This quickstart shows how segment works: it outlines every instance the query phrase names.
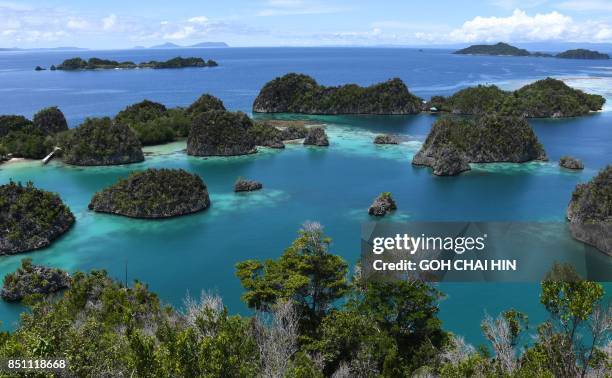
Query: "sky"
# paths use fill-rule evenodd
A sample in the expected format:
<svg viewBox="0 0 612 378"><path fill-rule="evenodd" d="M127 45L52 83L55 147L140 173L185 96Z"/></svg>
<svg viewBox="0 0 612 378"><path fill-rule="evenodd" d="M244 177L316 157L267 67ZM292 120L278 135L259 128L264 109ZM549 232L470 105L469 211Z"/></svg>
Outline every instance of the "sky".
<svg viewBox="0 0 612 378"><path fill-rule="evenodd" d="M153 45L168 42L184 45L208 41L222 41L235 46L415 45L470 44L480 42L489 43L503 41L511 43L548 42L573 42L612 43L612 0L435 0L431 1L397 0L217 0L145 1L107 0L99 2L76 0L26 0L6 1L0 0L0 47L17 47L26 48L72 46L106 49Z"/></svg>

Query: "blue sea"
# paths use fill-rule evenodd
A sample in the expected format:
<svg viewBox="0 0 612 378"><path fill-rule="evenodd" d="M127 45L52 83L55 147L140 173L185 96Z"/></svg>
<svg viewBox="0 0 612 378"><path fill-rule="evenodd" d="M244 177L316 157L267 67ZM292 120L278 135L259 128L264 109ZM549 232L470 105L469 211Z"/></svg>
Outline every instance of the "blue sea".
<svg viewBox="0 0 612 378"><path fill-rule="evenodd" d="M522 57L453 56L450 51L383 48L231 48L221 49L87 51L75 52L0 52L0 114L21 114L30 117L41 108L57 104L65 114L72 128L90 116L112 116L127 105L147 99L173 106L186 106L206 91L221 98L229 109L250 113L253 100L265 82L289 72L306 73L327 86L353 82L364 86L399 76L413 93L426 99L433 95L449 95L462 88L479 84L494 84L509 90L548 76L565 80L568 85L605 96L609 102L602 112L578 118L529 120L550 158L550 162L474 165L473 170L457 177L433 177L428 169L411 167L410 161L424 140L436 116L426 114L411 116L278 116L325 122L331 145L326 150L290 144L283 150L262 149L255 155L227 158L195 158L184 154L185 141L146 148L146 162L127 166L83 168L66 166L57 161L43 167L39 162L26 161L0 165L0 184L10 180L33 181L36 186L59 193L78 218L74 228L49 248L26 254L0 258L0 277L16 269L22 257L32 257L35 262L75 270L106 269L115 278L144 281L167 303L180 306L187 293L197 295L202 289L221 294L231 313L250 313L240 299L242 290L233 265L246 259L277 258L295 237L304 221L319 221L333 240L332 251L354 264L360 256L360 223L370 221L366 209L379 192L391 191L400 208L390 221L530 221L563 223L565 210L575 185L587 181L612 159L612 61L588 61ZM123 176L146 167L176 167L200 174L208 186L213 206L204 213L163 221L143 221L88 212L87 205L93 194ZM533 325L547 317L539 301L538 283L446 283L438 286L447 296L440 304L444 326L474 344L484 343L479 324L486 312L493 315L511 307L527 312ZM36 65L47 67L74 56L140 61L167 59L178 55L217 60L219 67L172 70L113 70L80 72L34 71ZM564 235L551 235L575 244L576 256L554 255L542 257L549 260L579 260L603 269L612 269L611 258ZM264 190L239 196L231 191L238 175L263 182ZM23 308L2 302L0 316L3 328L13 329ZM562 171L556 163L563 154L582 158L587 168L579 172ZM376 133L396 133L402 142L395 146L376 146L371 143Z"/></svg>

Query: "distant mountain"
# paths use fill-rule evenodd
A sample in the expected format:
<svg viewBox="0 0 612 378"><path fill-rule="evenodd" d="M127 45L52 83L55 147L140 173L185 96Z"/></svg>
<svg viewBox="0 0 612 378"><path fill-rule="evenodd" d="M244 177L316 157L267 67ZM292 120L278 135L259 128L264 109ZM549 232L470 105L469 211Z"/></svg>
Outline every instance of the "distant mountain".
<svg viewBox="0 0 612 378"><path fill-rule="evenodd" d="M568 50L556 55L557 58L574 59L582 59L601 60L605 60L610 59L610 55L602 53L596 51L584 49L574 49L572 50Z"/></svg>
<svg viewBox="0 0 612 378"><path fill-rule="evenodd" d="M159 45L155 45L148 48L155 49L161 49L178 48L182 48L182 46L169 42L164 43Z"/></svg>
<svg viewBox="0 0 612 378"><path fill-rule="evenodd" d="M186 48L202 48L223 47L230 47L224 42L203 42L191 45L182 46L171 42L167 42L162 44L149 47L152 49L163 49Z"/></svg>
<svg viewBox="0 0 612 378"><path fill-rule="evenodd" d="M463 49L454 52L454 54L481 55L493 55L516 56L527 56L531 55L530 52L524 49L521 49L503 42L498 43L493 45L473 45Z"/></svg>

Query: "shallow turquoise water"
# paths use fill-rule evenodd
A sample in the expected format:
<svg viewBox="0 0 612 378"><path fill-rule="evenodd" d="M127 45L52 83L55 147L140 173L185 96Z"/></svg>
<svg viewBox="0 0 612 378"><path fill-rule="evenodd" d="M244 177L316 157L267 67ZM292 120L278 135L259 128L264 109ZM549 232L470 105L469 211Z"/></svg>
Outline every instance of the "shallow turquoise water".
<svg viewBox="0 0 612 378"><path fill-rule="evenodd" d="M180 305L187 292L196 293L203 289L219 292L232 312L248 312L239 297L243 290L234 274L234 263L250 258L274 258L295 239L297 229L307 220L320 221L334 241L332 250L354 264L359 256L361 222L370 221L366 209L378 193L391 190L400 210L390 219L396 221L417 220L564 221L565 207L576 184L590 179L600 168L612 162L612 113L605 112L575 119L530 121L552 161L543 163L474 165L472 171L457 177L433 177L427 169L411 167L410 161L426 136L436 116L427 115L409 116L297 117L325 123L332 146L326 149L290 144L283 150L262 149L255 155L227 158L194 158L183 153L184 141L147 149L146 162L127 166L88 168L69 167L55 161L43 168L38 161L0 165L0 184L10 180L33 181L36 186L59 193L78 218L74 229L47 249L18 256L0 257L0 276L15 269L23 256L31 256L35 261L72 270L106 269L115 277L123 281L127 264L128 280L143 280L167 302ZM589 68L589 63L527 58L455 57L445 52L427 52L425 56L410 50L332 49L230 49L205 55L221 62L218 70L202 71L184 70L176 71L60 73L54 77L49 71L37 76L29 66L64 59L59 54L0 55L0 62L11 69L1 72L0 113L21 113L29 115L42 106L59 104L74 127L86 114L110 115L132 102L147 98L184 106L205 90L222 97L229 108L248 111L260 85L286 71L308 72L327 84L352 80L364 84L400 75L418 95L446 94L464 86L484 82L496 82L509 88L518 82L551 75L563 77L592 75L603 79L578 80L592 90L609 96L609 71ZM205 212L165 221L145 221L92 213L86 209L92 194L127 174L148 167L178 167L200 174L208 186L213 206ZM527 312L535 323L546 316L538 302L539 284L444 284L439 287L448 295L441 305L441 316L446 327L474 343L482 342L479 324L486 310L491 315L513 306ZM231 189L238 175L264 182L264 191L235 195ZM583 159L587 168L579 173L560 169L555 162L565 153ZM576 242L579 258L612 268L610 259ZM5 327L12 327L21 307L0 302L0 315ZM371 143L375 134L383 132L397 134L402 142L396 146L377 146ZM94 55L145 60L131 55L144 52L107 52ZM177 52L147 52L151 54L173 54Z"/></svg>

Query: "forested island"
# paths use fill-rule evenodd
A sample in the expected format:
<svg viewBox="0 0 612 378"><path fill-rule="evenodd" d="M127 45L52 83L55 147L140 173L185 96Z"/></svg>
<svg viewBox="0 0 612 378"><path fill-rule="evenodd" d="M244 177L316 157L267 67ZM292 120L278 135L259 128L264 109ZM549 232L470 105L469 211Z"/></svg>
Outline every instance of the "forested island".
<svg viewBox="0 0 612 378"><path fill-rule="evenodd" d="M219 65L216 61L209 59L207 61L199 57L187 57L189 58L177 57L164 61L158 61L152 60L147 62L135 63L131 61L118 62L118 61L93 57L86 60L79 57L64 60L61 64L51 66L49 70L64 70L68 71L106 69L134 69L141 68L164 69L171 69L193 67L215 67ZM37 71L44 70L41 66L37 66Z"/></svg>
<svg viewBox="0 0 612 378"><path fill-rule="evenodd" d="M70 209L62 201L58 195L35 188L31 182L24 184L12 182L0 186L0 255L14 254L47 247L56 239L69 230L76 220Z"/></svg>
<svg viewBox="0 0 612 378"><path fill-rule="evenodd" d="M510 116L518 116L530 118L537 118L550 117L554 118L578 116L588 114L589 112L601 110L605 102L605 98L599 95L583 93L583 91L571 88L561 80L546 78L524 86L517 90L511 92L502 90L495 85L471 87L463 89L448 97L434 96L426 106L426 108L435 107L437 111L448 112L453 114L468 115L482 115L494 113Z"/></svg>
<svg viewBox="0 0 612 378"><path fill-rule="evenodd" d="M206 185L198 175L192 174L180 169L148 169L144 171L132 173L129 177L120 180L115 184L95 194L88 205L89 209L98 212L120 215L135 218L142 218L153 219L174 217L194 213L208 208L210 204L209 196Z"/></svg>
<svg viewBox="0 0 612 378"><path fill-rule="evenodd" d="M556 55L557 58L572 59L580 59L601 60L605 60L610 59L610 55L596 51L585 49L574 49L572 50L568 50L564 52L560 53Z"/></svg>
<svg viewBox="0 0 612 378"><path fill-rule="evenodd" d="M503 56L524 56L541 57L553 57L567 59L590 59L595 60L610 59L608 54L586 49L573 49L554 55L549 53L535 52L529 52L528 50L519 48L503 42L499 42L499 43L491 45L486 44L474 45L455 51L454 54L467 55L480 55Z"/></svg>
<svg viewBox="0 0 612 378"><path fill-rule="evenodd" d="M62 156L64 162L71 165L88 166L117 165L144 161L141 143L135 133L127 126L106 117L102 118L88 118L78 127L69 131L61 140Z"/></svg>
<svg viewBox="0 0 612 378"><path fill-rule="evenodd" d="M545 151L532 129L525 119L516 117L505 117L492 115L471 119L452 117L444 117L435 121L425 142L413 159L412 164L416 166L426 166L432 168L433 174L441 176L455 175L470 169L469 163L513 162L518 163L535 160L547 160Z"/></svg>
<svg viewBox="0 0 612 378"><path fill-rule="evenodd" d="M480 45L473 45L466 48L455 51L454 54L473 55L489 55L512 56L529 56L532 54L530 52L524 49L521 49L503 42L499 42L499 43L491 45L482 44Z"/></svg>
<svg viewBox="0 0 612 378"><path fill-rule="evenodd" d="M328 87L320 85L310 76L295 73L291 73L268 82L262 89L253 104L253 113L288 113L323 114L415 114L420 112L421 104L421 99L409 92L407 86L398 78L393 79L367 87L361 87L355 84L350 84L334 87Z"/></svg>
<svg viewBox="0 0 612 378"><path fill-rule="evenodd" d="M574 191L567 209L566 216L570 223L570 228L573 238L594 246L608 255L612 256L612 165L608 165L597 174L592 180L587 183L578 185Z"/></svg>
<svg viewBox="0 0 612 378"><path fill-rule="evenodd" d="M73 273L70 287L56 300L34 300L27 303L29 309L22 314L17 330L4 333L0 341L0 358L61 358L67 361L65 374L77 376L192 377L402 377L406 376L469 377L478 372L484 377L553 377L602 376L610 369L606 360L607 328L591 326L609 322L609 307L602 284L581 279L570 265L555 265L542 282L539 300L548 315L537 325L523 313L511 308L484 317L480 323L487 345L476 348L445 329L439 315L439 304L444 295L437 287L420 280L366 280L359 274L350 274L348 262L331 251L332 242L318 223L307 223L293 242L275 258L243 261L236 265L236 274L244 289L243 300L254 315L231 315L219 296L204 293L195 297L187 296L181 309L166 305L143 282L118 283L104 271L79 272ZM575 337L573 329L580 329L584 337Z"/></svg>
<svg viewBox="0 0 612 378"><path fill-rule="evenodd" d="M8 274L4 277L2 290L0 291L0 295L4 300L12 302L20 301L28 296L35 295L40 295L42 296L54 293L69 287L71 278L69 274L63 270L39 265L34 265L29 257L21 261L21 265L15 272Z"/></svg>

